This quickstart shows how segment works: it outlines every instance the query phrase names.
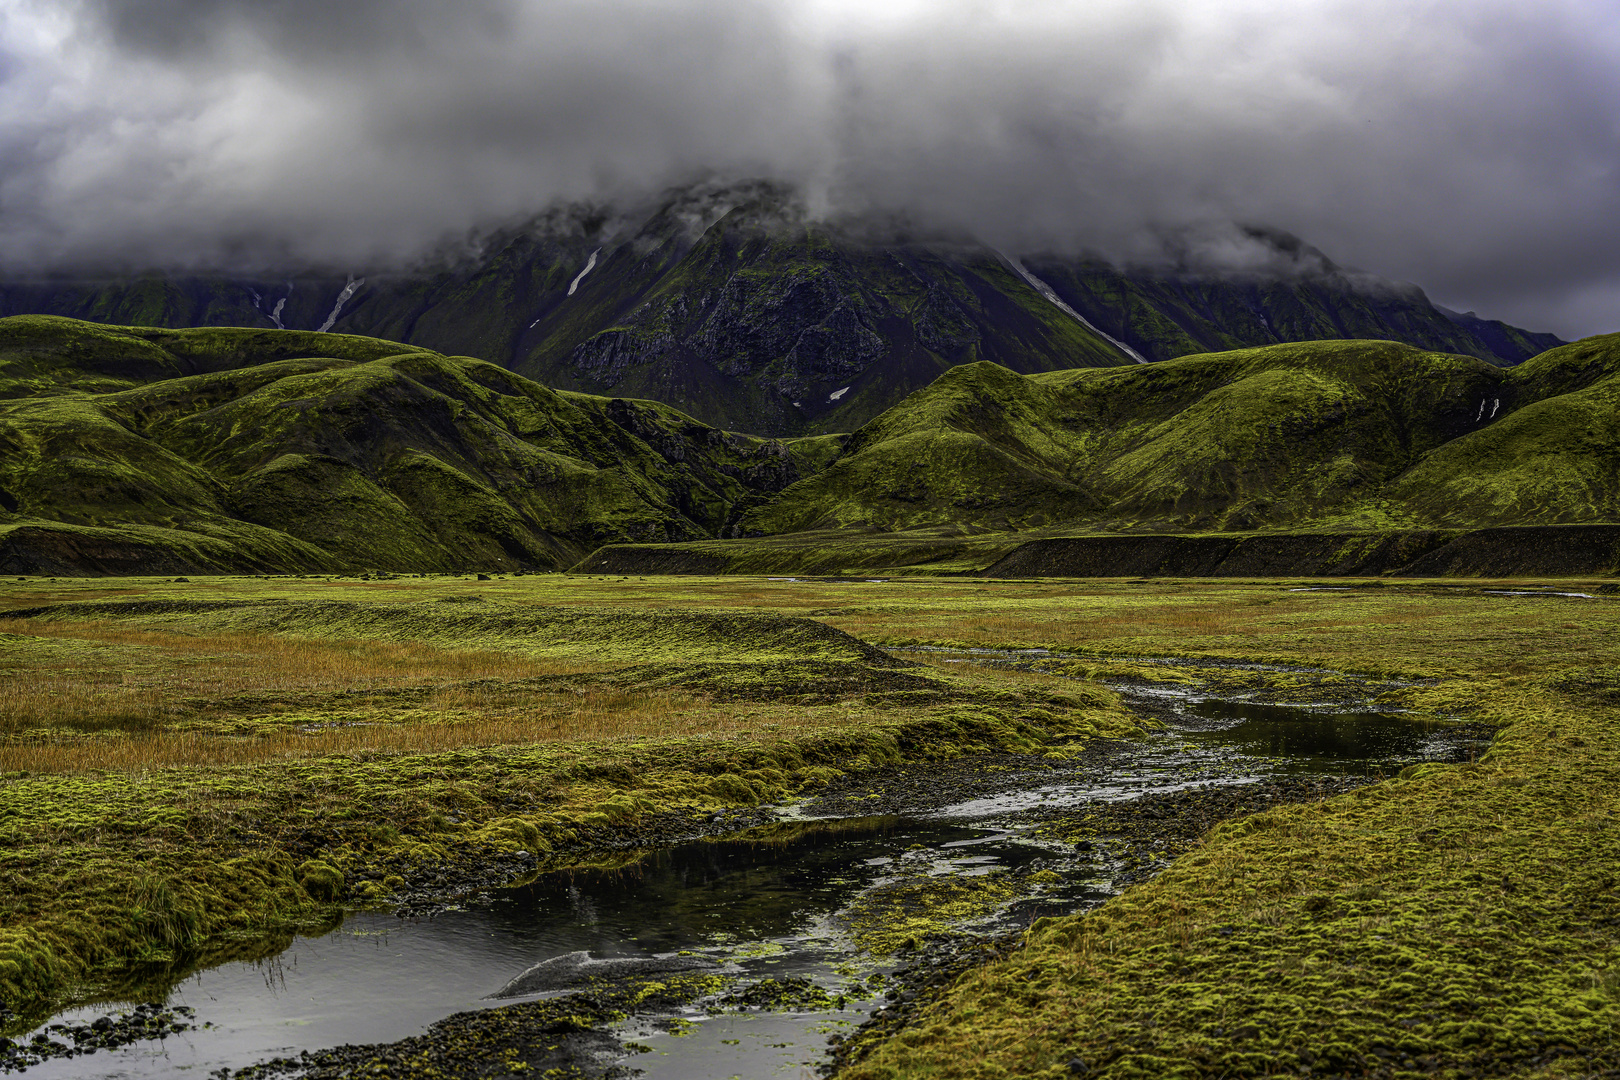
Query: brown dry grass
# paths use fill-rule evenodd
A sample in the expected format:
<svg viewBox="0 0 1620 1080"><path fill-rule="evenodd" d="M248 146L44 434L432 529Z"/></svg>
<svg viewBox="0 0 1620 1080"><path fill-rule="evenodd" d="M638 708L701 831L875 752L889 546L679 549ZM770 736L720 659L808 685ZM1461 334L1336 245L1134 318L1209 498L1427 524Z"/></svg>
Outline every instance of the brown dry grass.
<svg viewBox="0 0 1620 1080"><path fill-rule="evenodd" d="M50 773L89 770L139 770L181 765L230 765L333 754L420 753L508 743L629 738L733 729L730 717L680 694L634 692L590 683L589 674L602 666L571 660L539 660L497 652L438 648L422 644L360 640L304 640L246 633L197 637L106 622L64 624L0 618L0 632L30 639L0 660L0 771ZM525 686L520 680L551 676L582 676L583 685Z"/></svg>
<svg viewBox="0 0 1620 1080"><path fill-rule="evenodd" d="M359 640L306 640L255 634L197 636L133 628L113 622L64 624L0 618L0 633L94 647L0 663L0 736L41 729L96 730L154 730L189 720L257 708L275 700L486 679L504 680L588 673L600 666L575 661L534 659L496 652L445 649L413 643Z"/></svg>
<svg viewBox="0 0 1620 1080"><path fill-rule="evenodd" d="M858 637L883 639L909 635L931 624L950 638L1008 647L1068 640L1073 642L1146 638L1220 638L1260 634L1255 609L1249 605L1213 602L1133 604L1112 598L1105 604L1084 599L1067 611L1041 601L1031 600L1029 609L1018 611L1013 604L995 601L980 607L964 605L952 612L897 613L889 610L834 616L826 621Z"/></svg>
<svg viewBox="0 0 1620 1080"><path fill-rule="evenodd" d="M428 698L421 709L385 718L300 723L232 734L195 730L167 730L14 738L0 743L0 772L60 773L99 770L137 772L173 766L232 766L332 755L425 754L488 746L553 742L600 741L745 733L762 725L759 707L742 710L722 707L679 693L649 693L595 687L538 694L452 689Z"/></svg>
<svg viewBox="0 0 1620 1080"><path fill-rule="evenodd" d="M975 682L988 683L1009 689L1058 692L1073 687L1073 679L1045 672L1018 668L971 664L960 658L922 652L917 653L900 651L894 654L949 675L970 675Z"/></svg>

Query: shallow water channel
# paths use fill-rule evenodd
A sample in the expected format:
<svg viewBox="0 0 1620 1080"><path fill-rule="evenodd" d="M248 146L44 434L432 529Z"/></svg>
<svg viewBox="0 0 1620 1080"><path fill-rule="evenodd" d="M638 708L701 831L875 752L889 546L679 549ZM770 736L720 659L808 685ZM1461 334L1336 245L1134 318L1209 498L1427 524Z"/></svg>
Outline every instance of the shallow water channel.
<svg viewBox="0 0 1620 1080"><path fill-rule="evenodd" d="M1476 735L1378 713L1260 704L1183 695L1156 710L1169 726L1099 765L1066 769L1042 762L1003 768L1005 780L951 805L929 804L886 816L829 818L813 804L782 810L786 826L749 837L692 842L654 853L626 870L551 873L480 906L410 923L385 914L355 914L323 936L300 938L271 961L227 964L192 975L172 988L167 1003L195 1008L196 1030L87 1056L46 1061L25 1071L37 1078L203 1076L327 1046L397 1041L452 1013L510 1003L488 997L530 965L582 949L599 958L691 953L721 962L744 986L759 978L805 977L844 999L842 1008L799 1011L709 1010L696 1005L673 1017L633 1018L618 1032L629 1047L621 1063L652 1078L813 1077L833 1038L847 1034L884 1003L880 983L893 964L863 957L841 916L871 891L904 879L1004 874L1030 883L1032 867L1058 867L968 928L991 934L1101 902L1112 892L1120 862L1105 842L1085 854L1037 835L1038 825L1063 809L1210 784L1241 785L1300 775L1376 775L1424 760L1464 760L1483 746ZM114 1011L105 1003L61 1015L53 1023L83 1024Z"/></svg>

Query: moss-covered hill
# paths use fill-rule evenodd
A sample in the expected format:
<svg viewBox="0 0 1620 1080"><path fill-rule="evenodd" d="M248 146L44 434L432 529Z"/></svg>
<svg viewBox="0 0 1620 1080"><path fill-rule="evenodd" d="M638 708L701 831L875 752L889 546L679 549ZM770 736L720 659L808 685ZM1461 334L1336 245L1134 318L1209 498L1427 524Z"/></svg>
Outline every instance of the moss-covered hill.
<svg viewBox="0 0 1620 1080"><path fill-rule="evenodd" d="M516 230L486 238L476 257L409 273L346 275L299 272L248 277L152 274L104 280L0 281L0 315L40 313L143 326L274 326L373 335L444 353L483 357L553 387L664 401L708 423L776 436L854 430L955 365L988 360L1022 373L1133 363L1124 346L1151 361L1207 351L1320 339L1387 339L1510 365L1560 343L1557 338L1438 309L1419 290L1348 273L1292 237L1257 232L1252 239L1282 269L1274 275L1237 278L1191 267L1124 270L1095 259L1031 257L1016 265L995 248L964 238L919 237L889 223L815 221L780 186L756 184L687 187L635 211L557 211Z"/></svg>
<svg viewBox="0 0 1620 1080"><path fill-rule="evenodd" d="M1320 342L1233 351L1122 369L1064 371L1026 376L984 363L959 367L854 433L829 468L794 484L743 522L750 533L770 534L858 526L891 530L948 525L1017 530L1068 524L1082 529L1183 531L1324 528L1446 527L1620 521L1620 334L1560 346L1511 369L1389 342Z"/></svg>
<svg viewBox="0 0 1620 1080"><path fill-rule="evenodd" d="M1021 374L987 361L955 367L851 435L773 441L710 428L661 403L553 391L492 364L371 338L281 330L117 328L43 316L0 319L0 574L346 570L445 571L566 568L605 544L657 544L832 530L836 536L919 529L1074 532L1434 529L1620 521L1620 335L1559 347L1513 368L1388 342L1314 342L1204 355L1148 365Z"/></svg>
<svg viewBox="0 0 1620 1080"><path fill-rule="evenodd" d="M606 542L693 539L717 535L750 504L804 476L837 450L836 438L782 442L719 432L658 403L559 393L487 363L368 338L288 331L121 329L48 316L0 319L0 570L12 573L181 573L216 570L378 569L412 571L565 567Z"/></svg>

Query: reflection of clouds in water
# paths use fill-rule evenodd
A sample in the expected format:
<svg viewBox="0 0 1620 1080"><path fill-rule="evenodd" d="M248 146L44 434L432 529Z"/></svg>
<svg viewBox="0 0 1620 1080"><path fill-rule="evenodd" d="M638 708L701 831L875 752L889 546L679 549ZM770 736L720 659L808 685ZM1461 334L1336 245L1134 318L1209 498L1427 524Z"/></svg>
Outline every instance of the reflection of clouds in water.
<svg viewBox="0 0 1620 1080"><path fill-rule="evenodd" d="M575 885L569 884L567 891L567 897L578 922L583 925L592 926L597 925L601 920L594 900L589 896L585 894Z"/></svg>

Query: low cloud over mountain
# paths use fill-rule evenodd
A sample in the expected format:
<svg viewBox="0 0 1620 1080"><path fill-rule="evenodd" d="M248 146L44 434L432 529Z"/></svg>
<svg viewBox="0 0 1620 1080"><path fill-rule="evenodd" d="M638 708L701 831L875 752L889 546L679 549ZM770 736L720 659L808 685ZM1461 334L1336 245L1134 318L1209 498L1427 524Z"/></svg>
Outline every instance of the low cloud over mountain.
<svg viewBox="0 0 1620 1080"><path fill-rule="evenodd" d="M991 3L856 5L843 0L639 2L357 0L339 6L306 0L15 0L0 6L0 249L6 269L124 265L270 265L302 260L363 267L410 259L479 227L523 217L558 200L624 201L704 173L769 176L799 184L814 211L894 214L1019 249L1096 250L1124 260L1163 257L1167 236L1205 260L1245 261L1235 222L1286 229L1380 276L1418 281L1439 301L1571 337L1615 328L1620 285L1620 21L1609 4L1560 0L1529 6L1493 0L1294 5L1271 2Z"/></svg>

